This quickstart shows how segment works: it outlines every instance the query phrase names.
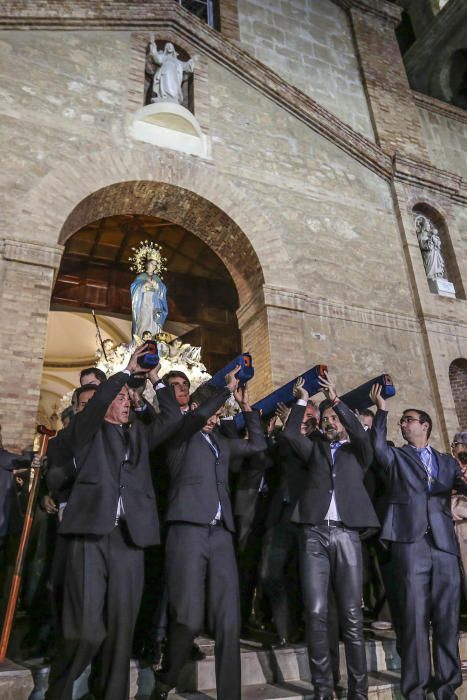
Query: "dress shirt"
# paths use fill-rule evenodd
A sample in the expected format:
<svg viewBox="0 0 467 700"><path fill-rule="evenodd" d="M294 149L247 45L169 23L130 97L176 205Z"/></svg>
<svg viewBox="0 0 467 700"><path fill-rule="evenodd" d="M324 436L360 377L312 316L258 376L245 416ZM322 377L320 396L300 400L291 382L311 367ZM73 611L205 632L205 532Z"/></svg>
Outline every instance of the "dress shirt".
<svg viewBox="0 0 467 700"><path fill-rule="evenodd" d="M438 478L438 467L437 460L432 450L431 446L428 444L420 449L412 445L410 445L416 452L423 465L427 475L427 487L428 491L431 491L433 479Z"/></svg>

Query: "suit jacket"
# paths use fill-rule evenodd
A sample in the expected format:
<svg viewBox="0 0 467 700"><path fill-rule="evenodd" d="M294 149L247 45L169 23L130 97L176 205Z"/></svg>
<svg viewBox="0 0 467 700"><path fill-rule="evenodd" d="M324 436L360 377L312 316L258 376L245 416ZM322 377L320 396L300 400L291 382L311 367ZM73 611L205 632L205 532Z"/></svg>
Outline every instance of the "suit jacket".
<svg viewBox="0 0 467 700"><path fill-rule="evenodd" d="M346 526L357 528L379 527L379 522L364 484L364 476L366 469L372 464L373 452L368 433L364 430L355 414L341 401L333 407L348 433L350 442L343 445L336 451L333 465L329 442L319 433L310 439L300 435L300 428L305 410L304 406L294 404L283 434L307 467L307 475L303 489L292 517L292 521L303 524L315 524L324 520L330 505L332 493L334 491L337 508L341 519Z"/></svg>
<svg viewBox="0 0 467 700"><path fill-rule="evenodd" d="M415 450L409 444L402 447L391 447L386 444L387 422L387 411L377 410L371 433L377 463L389 480L388 507L380 536L383 540L395 542L416 542L423 538L430 526L435 544L439 549L458 555L458 546L454 531L451 512L451 493L453 489L467 494L467 485L462 477L460 468L455 458L432 449L438 462L439 471L438 478L433 481L431 491L428 491L427 476L425 469Z"/></svg>
<svg viewBox="0 0 467 700"><path fill-rule="evenodd" d="M30 466L30 461L25 459L21 456L1 448L0 451L0 537L4 537L9 534L13 534L21 531L22 523L23 519L20 512L17 497L17 491L15 479L13 472L15 468Z"/></svg>
<svg viewBox="0 0 467 700"><path fill-rule="evenodd" d="M278 468L276 480L270 500L266 523L266 528L270 528L281 522L290 522L300 496L303 492L306 480L307 474L303 461L296 453L287 439L280 433L277 439L276 448L276 460Z"/></svg>
<svg viewBox="0 0 467 700"><path fill-rule="evenodd" d="M171 482L169 492L166 522L179 521L207 525L214 519L220 502L224 522L227 529L234 533L234 525L229 494L229 465L231 460L237 458L245 458L266 449L266 443L262 430L259 414L253 411L244 414L249 436L248 440L239 438L233 439L224 437L218 429L211 435L221 451L217 459L201 431L209 418L220 408L230 395L228 389L223 389L215 396L206 401L195 410L185 414L181 427L167 445L167 461Z"/></svg>
<svg viewBox="0 0 467 700"><path fill-rule="evenodd" d="M183 419L169 387L157 391L161 412L154 421L147 424L141 420L136 420L129 424L129 460L124 460L126 449L122 434L120 443L115 434L115 427L104 419L108 407L128 380L128 375L120 371L99 387L82 412L74 417L71 424L71 443L76 465L76 476L58 532L64 535L102 535L110 533L115 525L118 500L121 495L127 525L130 536L135 545L143 547L159 543L159 526L154 492L149 467L149 452L173 434Z"/></svg>
<svg viewBox="0 0 467 700"><path fill-rule="evenodd" d="M71 424L65 428L60 430L54 438L49 441L47 453L47 468L45 474L45 481L47 488L56 504L65 503L67 502L76 477L77 471L75 466L74 455L72 445L72 427ZM156 420L157 415L154 409L149 403L145 401L145 409L142 411L136 411L132 410L130 414L130 422L137 420L142 420L146 425Z"/></svg>
<svg viewBox="0 0 467 700"><path fill-rule="evenodd" d="M61 503L67 502L70 493L76 476L76 470L74 462L74 456L71 443L71 425L59 431L55 437L49 441L47 452L47 468L45 474L45 479L46 485L54 501L57 505Z"/></svg>

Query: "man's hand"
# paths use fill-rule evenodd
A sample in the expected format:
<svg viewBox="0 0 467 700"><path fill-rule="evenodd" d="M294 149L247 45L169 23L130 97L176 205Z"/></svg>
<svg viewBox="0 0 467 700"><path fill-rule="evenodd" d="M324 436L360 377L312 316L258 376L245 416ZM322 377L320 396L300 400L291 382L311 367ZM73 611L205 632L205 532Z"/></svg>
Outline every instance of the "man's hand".
<svg viewBox="0 0 467 700"><path fill-rule="evenodd" d="M273 432L276 426L277 416L275 415L269 419L267 426L267 435L269 435L270 436Z"/></svg>
<svg viewBox="0 0 467 700"><path fill-rule="evenodd" d="M286 403L280 402L276 405L275 416L279 418L284 427L290 414L291 410L288 406L287 408Z"/></svg>
<svg viewBox="0 0 467 700"><path fill-rule="evenodd" d="M234 369L225 376L226 387L234 394L238 386L239 381L236 375L239 371L242 366L237 364Z"/></svg>
<svg viewBox="0 0 467 700"><path fill-rule="evenodd" d="M322 390L327 398L333 402L338 397L334 381L330 378L327 370L324 377L318 377L318 381Z"/></svg>
<svg viewBox="0 0 467 700"><path fill-rule="evenodd" d="M378 409L382 410L386 410L386 404L385 399L381 396L382 386L379 384L374 384L372 387L369 395L372 402L376 405Z"/></svg>
<svg viewBox="0 0 467 700"><path fill-rule="evenodd" d="M143 356L149 352L145 342L143 345L136 349L130 358L129 362L126 368L131 374L137 373L141 373L141 374L150 372L152 368L145 368L141 367L138 363L138 358Z"/></svg>
<svg viewBox="0 0 467 700"><path fill-rule="evenodd" d="M153 385L158 383L160 380L159 374L161 367L161 365L159 361L158 365L149 371L148 376Z"/></svg>
<svg viewBox="0 0 467 700"><path fill-rule="evenodd" d="M247 385L241 386L243 387L238 387L234 392L234 396L242 411L243 412L249 412L252 410L249 402L249 398Z"/></svg>
<svg viewBox="0 0 467 700"><path fill-rule="evenodd" d="M134 409L138 409L142 407L144 403L143 399L138 389L128 387L129 398Z"/></svg>
<svg viewBox="0 0 467 700"><path fill-rule="evenodd" d="M305 381L303 377L299 377L296 381L293 390L293 395L296 399L300 399L306 402L309 400L309 394L305 387Z"/></svg>
<svg viewBox="0 0 467 700"><path fill-rule="evenodd" d="M54 501L51 496L47 495L44 495L42 499L42 506L45 511L49 514L54 514L58 512L58 509Z"/></svg>

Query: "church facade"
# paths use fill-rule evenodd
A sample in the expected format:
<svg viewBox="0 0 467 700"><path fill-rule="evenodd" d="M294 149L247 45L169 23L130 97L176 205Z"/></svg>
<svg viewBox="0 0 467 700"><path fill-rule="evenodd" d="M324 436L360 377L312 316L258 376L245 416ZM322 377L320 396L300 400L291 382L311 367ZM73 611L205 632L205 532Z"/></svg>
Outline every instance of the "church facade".
<svg viewBox="0 0 467 700"><path fill-rule="evenodd" d="M0 112L2 147L2 237L0 254L2 426L5 445L21 447L31 441L39 405L48 321L54 287L67 246L75 234L93 223L120 216L154 217L185 229L210 249L225 266L237 293L236 321L243 350L253 353L256 374L251 388L256 399L317 363L327 363L342 393L385 371L392 375L398 394L390 401L392 435L397 437L396 422L403 407L425 408L434 418L434 443L446 449L455 430L467 427L467 111L411 89L395 31L401 20L401 7L387 0L218 0L215 29L176 0L26 2L5 1L0 12ZM154 110L148 99L147 55L151 34L159 48L170 42L184 61L194 61L182 106ZM439 264L428 263L417 232L416 217L437 234Z"/></svg>

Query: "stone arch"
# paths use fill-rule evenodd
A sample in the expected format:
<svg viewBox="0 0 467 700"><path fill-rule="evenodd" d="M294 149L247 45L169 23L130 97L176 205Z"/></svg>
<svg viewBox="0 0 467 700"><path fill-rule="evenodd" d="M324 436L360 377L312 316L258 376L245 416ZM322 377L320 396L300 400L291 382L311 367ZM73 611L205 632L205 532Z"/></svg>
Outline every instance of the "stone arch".
<svg viewBox="0 0 467 700"><path fill-rule="evenodd" d="M467 430L467 359L463 358L459 358L450 363L449 369L449 379L460 430Z"/></svg>
<svg viewBox="0 0 467 700"><path fill-rule="evenodd" d="M442 252L446 266L447 279L454 284L457 298L466 299L465 292L450 233L446 216L440 209L425 201L417 201L412 204L412 213L414 218L419 214L426 216L436 227L439 231L442 244L441 252Z"/></svg>
<svg viewBox="0 0 467 700"><path fill-rule="evenodd" d="M231 274L241 301L248 299L263 285L264 279L259 259L249 241L234 221L215 205L189 190L165 183L156 183L149 181L134 181L113 184L94 192L79 203L67 218L60 233L59 242L63 245L69 237L88 224L107 217L123 214L141 214L162 218L187 229L206 243L222 260Z"/></svg>
<svg viewBox="0 0 467 700"><path fill-rule="evenodd" d="M71 163L62 163L47 175L23 203L17 217L18 227L25 239L38 241L46 245L62 243L76 230L92 217L99 218L109 211L117 214L116 208L139 211L146 207L146 212L179 222L207 242L225 263L237 286L242 306L266 284L293 289L297 288L296 276L278 230L267 218L252 198L247 188L240 188L229 178L216 172L210 163L163 150L136 148L120 150L110 149L92 154ZM111 195L118 190L125 200L118 205ZM192 213L203 205L204 213L197 218Z"/></svg>

